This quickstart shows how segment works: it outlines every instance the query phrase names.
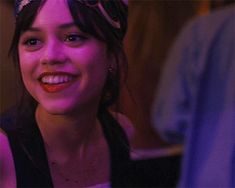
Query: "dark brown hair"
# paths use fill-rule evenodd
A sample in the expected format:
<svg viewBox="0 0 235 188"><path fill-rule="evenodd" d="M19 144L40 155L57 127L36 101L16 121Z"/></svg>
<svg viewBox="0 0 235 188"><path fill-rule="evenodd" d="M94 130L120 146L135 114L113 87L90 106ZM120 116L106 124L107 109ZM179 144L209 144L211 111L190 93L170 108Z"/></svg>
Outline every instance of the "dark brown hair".
<svg viewBox="0 0 235 188"><path fill-rule="evenodd" d="M114 0L116 1L108 0L100 0L104 8L112 8L113 13L117 16L121 24L121 28L117 29L111 26L101 14L95 9L88 7L81 3L77 1L73 0L67 0L68 5L72 16L76 24L80 30L93 36L99 40L105 43L107 47L107 53L114 56L116 63L115 72L108 73L104 87L100 103L100 108L105 108L117 102L119 96L120 90L120 85L122 78L126 77L127 67L127 59L123 49L123 39L127 30L127 13L128 9L126 5L120 0ZM18 47L19 39L22 33L26 31L32 24L36 17L39 9L42 7L46 0L36 0L38 1L33 1L23 8L23 9L16 17L15 31L12 42L10 52L16 65L19 66L19 60ZM31 111L33 106L34 110L37 103L29 94L23 85L23 91L22 98L20 106L24 106L24 110Z"/></svg>

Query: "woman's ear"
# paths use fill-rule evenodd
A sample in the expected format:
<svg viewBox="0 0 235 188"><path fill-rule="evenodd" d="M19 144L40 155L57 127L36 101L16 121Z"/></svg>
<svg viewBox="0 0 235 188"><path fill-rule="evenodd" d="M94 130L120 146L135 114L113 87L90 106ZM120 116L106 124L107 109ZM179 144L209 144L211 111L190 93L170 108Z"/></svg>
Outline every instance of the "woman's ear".
<svg viewBox="0 0 235 188"><path fill-rule="evenodd" d="M115 55L114 53L111 53L109 56L108 72L108 73L113 75L114 74L117 72L118 67L118 63L120 60L119 59L119 55Z"/></svg>

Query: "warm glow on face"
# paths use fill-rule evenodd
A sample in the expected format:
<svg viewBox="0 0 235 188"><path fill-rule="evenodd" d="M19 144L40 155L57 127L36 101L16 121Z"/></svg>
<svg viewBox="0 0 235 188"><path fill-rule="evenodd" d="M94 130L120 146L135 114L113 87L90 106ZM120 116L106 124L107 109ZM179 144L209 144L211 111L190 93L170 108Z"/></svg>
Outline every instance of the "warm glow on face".
<svg viewBox="0 0 235 188"><path fill-rule="evenodd" d="M97 105L99 100L106 77L109 61L106 51L106 45L93 37L80 31L76 26L70 14L66 1L62 0L47 0L38 14L32 25L20 38L19 49L20 65L24 83L27 89L34 98L50 113L68 113L77 109L86 104Z"/></svg>

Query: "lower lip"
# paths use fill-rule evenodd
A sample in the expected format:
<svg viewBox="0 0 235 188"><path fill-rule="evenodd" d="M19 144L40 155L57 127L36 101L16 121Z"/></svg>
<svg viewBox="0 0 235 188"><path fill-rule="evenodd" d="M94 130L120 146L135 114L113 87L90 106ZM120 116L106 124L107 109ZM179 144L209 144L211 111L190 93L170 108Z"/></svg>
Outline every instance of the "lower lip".
<svg viewBox="0 0 235 188"><path fill-rule="evenodd" d="M53 93L60 92L64 90L69 87L72 83L72 81L69 82L57 84L48 84L40 83L40 85L43 89L45 91L49 93Z"/></svg>

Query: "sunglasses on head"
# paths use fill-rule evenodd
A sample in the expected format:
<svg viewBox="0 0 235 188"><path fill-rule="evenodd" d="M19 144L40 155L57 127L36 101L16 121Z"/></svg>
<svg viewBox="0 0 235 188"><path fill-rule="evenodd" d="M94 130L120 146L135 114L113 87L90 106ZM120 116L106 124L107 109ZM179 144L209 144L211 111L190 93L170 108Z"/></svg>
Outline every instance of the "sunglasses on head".
<svg viewBox="0 0 235 188"><path fill-rule="evenodd" d="M100 0L76 0L78 1L86 5L86 6L93 7L97 6L98 4L99 2L100 4Z"/></svg>
<svg viewBox="0 0 235 188"><path fill-rule="evenodd" d="M116 12L112 10L111 1L113 0L77 0L75 1L79 2L84 5L91 8L98 8L98 9L109 23L110 24L115 28L118 29L120 29L121 26L117 16L115 13ZM107 6L104 5L108 4L107 5Z"/></svg>
<svg viewBox="0 0 235 188"><path fill-rule="evenodd" d="M115 0L74 0L88 7L92 8L96 10L98 9L98 10L107 21L110 25L117 29L120 29L121 27L120 21L118 16L113 6ZM21 10L27 5L36 0L16 0L16 17L17 17Z"/></svg>

